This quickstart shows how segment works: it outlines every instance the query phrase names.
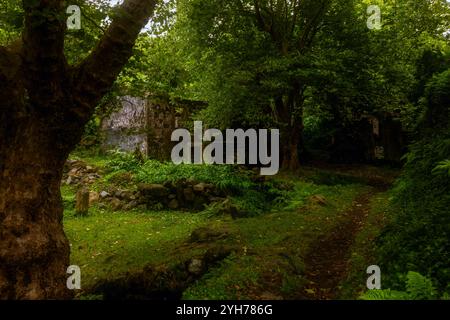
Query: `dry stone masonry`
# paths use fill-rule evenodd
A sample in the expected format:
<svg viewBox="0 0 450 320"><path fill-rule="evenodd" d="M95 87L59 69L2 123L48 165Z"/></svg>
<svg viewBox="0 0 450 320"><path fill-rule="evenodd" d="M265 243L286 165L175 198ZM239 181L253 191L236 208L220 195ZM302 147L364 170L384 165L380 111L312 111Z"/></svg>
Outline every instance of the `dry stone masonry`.
<svg viewBox="0 0 450 320"><path fill-rule="evenodd" d="M77 213L81 215L86 215L88 210L88 206L97 205L102 209L110 208L114 211L129 211L135 209L183 210L192 211L199 211L205 209L205 207L213 203L220 203L222 208L223 213L229 213L233 216L238 215L238 209L226 198L231 194L218 188L212 184L191 180L182 179L175 182L167 182L163 184L141 184L128 186L128 189L121 189L111 184L103 190L99 191L94 190L94 183L101 178L102 173L100 169L89 166L82 161L76 160L71 160L66 163L63 180L63 184L69 185L78 189L75 207Z"/></svg>
<svg viewBox="0 0 450 320"><path fill-rule="evenodd" d="M146 98L141 98L126 96L120 98L120 106L118 110L102 121L101 130L104 138L102 148L105 150L118 149L122 151L133 152L139 150L145 155L152 159L161 160L169 160L172 149L174 145L171 141L172 132L179 127L181 123L187 116L190 110L196 107L184 102L174 103L170 102L166 99L150 97Z"/></svg>

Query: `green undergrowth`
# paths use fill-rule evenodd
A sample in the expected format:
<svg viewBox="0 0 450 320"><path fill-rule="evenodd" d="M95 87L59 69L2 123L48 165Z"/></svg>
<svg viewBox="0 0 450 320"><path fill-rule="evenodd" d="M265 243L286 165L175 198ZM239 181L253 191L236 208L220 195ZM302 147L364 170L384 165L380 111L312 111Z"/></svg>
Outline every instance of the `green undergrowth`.
<svg viewBox="0 0 450 320"><path fill-rule="evenodd" d="M270 179L263 183L255 181L256 176L255 172L238 166L218 165L193 165L186 164L178 165L168 162L161 162L153 160L145 160L133 154L113 151L104 156L81 153L72 154L72 159L84 161L100 170L102 178L90 187L92 191L100 191L105 190L112 186L121 189L136 189L138 184L142 183L153 184L163 184L167 182L175 183L187 180L212 184L229 196L237 207L248 216L260 214L270 209L273 204L283 203L285 194L282 189L287 187L279 185L278 181Z"/></svg>
<svg viewBox="0 0 450 320"><path fill-rule="evenodd" d="M360 296L360 299L365 300L440 300L438 299L446 300L450 300L450 296L447 292L442 296L440 296L432 280L424 276L417 272L410 271L403 277L404 281L402 287L402 291L389 289L377 290L371 290L366 292Z"/></svg>
<svg viewBox="0 0 450 320"><path fill-rule="evenodd" d="M356 180L336 174L306 168L298 174L283 174L268 179L264 182L256 182L248 176L249 187L233 183L240 191L231 196L232 203L249 213L245 218L233 219L229 216L213 214L214 210L209 207L200 212L159 211L139 209L127 212L113 212L107 208L101 209L94 205L86 218L74 216L74 207L76 188L65 185L61 188L64 206L64 227L71 244L71 263L80 266L82 271L82 287L86 290L78 294L79 299L98 299L89 295L89 288L99 281L105 279L113 279L126 273L142 270L147 264L158 265L171 265L205 251L208 246L215 243L200 244L188 242L192 231L200 227L206 227L218 230L226 230L230 234L227 238L213 241L236 246L240 249L223 261L185 291L183 299L269 299L294 298L306 283L303 274L305 268L303 258L314 241L331 230L346 217L343 213L352 205L352 201L361 193L369 191L369 187ZM168 164L156 164L148 161L138 168L152 168L146 181L154 183L166 180L177 180L177 173L186 179L203 177L205 181L213 182L212 177L225 177L226 172L244 178L247 173L240 168L221 166L197 166L190 168ZM76 154L76 158L107 173L92 187L98 190L108 185L108 175L123 170L137 176L140 172L132 168L110 166L115 157L89 157ZM229 181L235 178L226 177ZM165 168L160 171L156 168Z"/></svg>
<svg viewBox="0 0 450 320"><path fill-rule="evenodd" d="M299 181L295 183L295 187L290 200L284 208L268 214L261 216L238 220L231 222L237 227L245 254L240 256L232 256L220 266L212 270L203 278L184 293L184 299L266 299L293 298L305 283L302 274L304 270L303 257L308 250L311 243L315 241L319 236L328 232L342 219L341 214L360 191L360 185L336 186L319 186L306 182ZM321 194L327 200L327 204L323 206L311 204L309 200L311 195Z"/></svg>
<svg viewBox="0 0 450 320"><path fill-rule="evenodd" d="M236 166L214 165L200 165L190 164L176 165L170 162L162 162L154 160L145 160L140 158L133 154L116 151L109 152L109 159L105 164L105 168L110 176L119 175L127 172L132 174L133 182L138 183L148 183L161 184L169 181L174 182L182 180L194 180L200 182L211 183L223 189L239 190L251 188L254 184L250 179L251 173Z"/></svg>
<svg viewBox="0 0 450 320"><path fill-rule="evenodd" d="M404 157L406 162L401 176L398 180L393 191L394 199L390 218L391 222L377 242L379 256L386 275L385 280L386 286L396 290L401 290L404 286L405 276L411 271L418 273L431 280L438 292L438 296L450 295L450 177L449 173L450 145L450 109L449 105L450 97L450 69L434 76L426 86L424 97L420 100L424 108L417 129L416 141L410 146L408 154Z"/></svg>

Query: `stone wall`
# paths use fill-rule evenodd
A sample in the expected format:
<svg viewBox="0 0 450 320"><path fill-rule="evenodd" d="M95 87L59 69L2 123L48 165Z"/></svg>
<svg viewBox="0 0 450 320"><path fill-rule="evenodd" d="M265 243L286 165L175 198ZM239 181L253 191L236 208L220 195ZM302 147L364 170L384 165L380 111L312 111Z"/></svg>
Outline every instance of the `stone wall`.
<svg viewBox="0 0 450 320"><path fill-rule="evenodd" d="M171 141L172 132L178 127L179 116L176 115L175 107L166 102L157 101L157 102L148 101L148 113L147 117L148 135L148 148L147 154L149 158L163 161L165 160L169 160L171 155L171 151L174 145Z"/></svg>
<svg viewBox="0 0 450 320"><path fill-rule="evenodd" d="M105 150L118 149L122 151L134 152L137 148L144 154L148 154L147 121L148 108L146 99L131 97L120 97L121 104L121 108L102 121L101 129L103 137L104 137L102 147Z"/></svg>
<svg viewBox="0 0 450 320"><path fill-rule="evenodd" d="M171 134L177 128L180 121L180 115L177 114L175 106L171 105L168 101L145 98L127 97L120 98L121 102L121 107L107 118L103 120L101 128L103 137L102 149L105 150L117 149L128 152L133 152L137 149L150 158L160 160L169 160L173 144L171 141Z"/></svg>
<svg viewBox="0 0 450 320"><path fill-rule="evenodd" d="M391 115L383 115L379 116L368 116L364 119L368 124L370 140L366 141L369 147L368 150L368 160L373 161L380 160L397 163L401 162L401 159L405 151L406 143L406 135L399 120L395 120Z"/></svg>

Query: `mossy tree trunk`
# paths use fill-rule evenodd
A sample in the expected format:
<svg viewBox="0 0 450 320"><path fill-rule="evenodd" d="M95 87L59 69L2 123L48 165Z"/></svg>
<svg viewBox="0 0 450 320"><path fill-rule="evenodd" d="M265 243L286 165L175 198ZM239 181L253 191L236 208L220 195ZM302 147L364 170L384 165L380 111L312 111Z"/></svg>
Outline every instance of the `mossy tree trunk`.
<svg viewBox="0 0 450 320"><path fill-rule="evenodd" d="M21 39L12 47L0 47L0 299L66 299L72 297L66 286L66 269L69 264L69 244L63 230L60 185L64 163L81 138L84 128L99 101L112 85L120 71L131 55L134 43L141 29L147 22L154 9L155 0L127 0L121 7L121 14L117 16L96 47L83 63L75 67L68 66L64 55L65 15L64 0L39 0L35 1L24 1L25 23Z"/></svg>

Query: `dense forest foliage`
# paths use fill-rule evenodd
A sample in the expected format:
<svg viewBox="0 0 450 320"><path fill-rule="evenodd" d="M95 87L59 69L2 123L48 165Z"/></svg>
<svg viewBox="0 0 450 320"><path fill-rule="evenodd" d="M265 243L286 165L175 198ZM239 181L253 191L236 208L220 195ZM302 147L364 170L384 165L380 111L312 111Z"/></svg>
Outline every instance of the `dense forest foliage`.
<svg viewBox="0 0 450 320"><path fill-rule="evenodd" d="M153 17L137 38L131 57L112 86L102 98L85 128L76 154L97 153L102 139L100 127L102 121L118 108L117 97L127 96L160 98L171 102L188 101L201 106L194 109L183 125L191 129L195 120L201 120L207 128L280 128L282 175L323 164L357 164L366 163L401 168L401 173L387 193L384 207L387 220L373 239L372 259L382 268L384 288L392 289L368 295L364 298L449 298L450 291L450 2L441 0L164 0L157 4ZM216 183L239 194L235 201L248 217L259 216L270 210L281 210L293 205L291 192L301 193L301 188L312 188L310 184L287 187L276 181L259 185L251 178L230 168L186 167L181 168L144 159L139 156L116 153L108 157L107 167L111 170L102 183L108 184L132 174L134 183L162 183L192 178L208 183ZM68 2L81 8L81 29L67 30L64 40L64 52L69 65L82 65L114 19L122 13L111 0L73 0ZM372 161L362 149L364 144L360 123L367 116L386 117L400 123L405 143L399 151L401 161ZM20 39L24 27L24 9L20 0L5 0L0 5L0 47L21 47ZM217 214L222 208L212 206L207 209L208 215ZM194 287L186 296L198 297ZM2 69L7 59L0 62Z"/></svg>

